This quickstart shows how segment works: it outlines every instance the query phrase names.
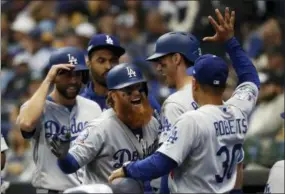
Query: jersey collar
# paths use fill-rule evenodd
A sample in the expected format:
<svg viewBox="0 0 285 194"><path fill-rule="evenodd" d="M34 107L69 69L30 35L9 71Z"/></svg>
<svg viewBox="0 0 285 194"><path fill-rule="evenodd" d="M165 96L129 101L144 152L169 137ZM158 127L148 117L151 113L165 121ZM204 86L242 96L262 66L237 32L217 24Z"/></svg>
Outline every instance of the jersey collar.
<svg viewBox="0 0 285 194"><path fill-rule="evenodd" d="M95 91L94 90L94 85L92 81L88 82L86 87L84 91L85 94L86 92L86 95L90 97L92 99L97 97L97 98L99 97L106 98L106 96L102 96L96 95Z"/></svg>

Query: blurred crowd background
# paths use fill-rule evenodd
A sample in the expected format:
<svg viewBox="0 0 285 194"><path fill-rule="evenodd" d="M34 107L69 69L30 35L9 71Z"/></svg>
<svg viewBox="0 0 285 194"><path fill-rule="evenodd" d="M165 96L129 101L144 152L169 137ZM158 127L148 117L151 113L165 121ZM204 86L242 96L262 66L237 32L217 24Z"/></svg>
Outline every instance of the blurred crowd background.
<svg viewBox="0 0 285 194"><path fill-rule="evenodd" d="M285 26L285 1L229 0L211 1L207 0L187 1L166 0L162 1L106 0L102 1L64 0L34 1L24 0L10 1L1 0L1 7L1 111L1 131L8 143L7 162L2 176L5 180L13 182L30 182L34 168L30 144L22 138L20 132L16 130L15 123L21 104L29 98L39 86L45 75L46 67L50 54L54 49L67 46L75 46L85 50L90 37L97 33L112 34L120 38L122 46L126 48L127 52L120 60L126 62L133 62L142 67L148 78L150 90L162 104L165 98L175 90L168 90L157 78L155 70L151 64L143 60L153 52L154 44L158 37L169 31L180 31L191 32L201 40L203 37L213 35L214 31L208 21L207 16L214 15L214 8L222 10L227 6L236 11L236 21L235 34L254 63L259 73L261 84L260 94L257 105L249 119L249 127L245 147L246 155L245 160L246 168L252 167L252 165L270 168L276 160L284 159L284 123L279 114L284 111L284 82L285 52L284 48ZM232 66L222 44L201 42L202 53L211 53L223 57ZM225 100L230 97L236 85L236 75L232 70L225 95Z"/></svg>

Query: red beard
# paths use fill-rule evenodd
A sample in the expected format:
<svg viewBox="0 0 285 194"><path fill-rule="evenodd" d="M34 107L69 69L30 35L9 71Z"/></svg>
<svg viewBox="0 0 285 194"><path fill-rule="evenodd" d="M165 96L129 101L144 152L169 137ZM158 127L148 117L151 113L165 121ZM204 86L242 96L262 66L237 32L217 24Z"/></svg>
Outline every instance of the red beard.
<svg viewBox="0 0 285 194"><path fill-rule="evenodd" d="M127 102L118 95L116 94L118 99L120 101L114 104L114 109L117 113L118 117L122 122L128 126L133 129L140 128L148 124L152 117L153 111L152 107L150 105L148 100L145 95L142 95L142 105L138 107L134 107L130 102Z"/></svg>

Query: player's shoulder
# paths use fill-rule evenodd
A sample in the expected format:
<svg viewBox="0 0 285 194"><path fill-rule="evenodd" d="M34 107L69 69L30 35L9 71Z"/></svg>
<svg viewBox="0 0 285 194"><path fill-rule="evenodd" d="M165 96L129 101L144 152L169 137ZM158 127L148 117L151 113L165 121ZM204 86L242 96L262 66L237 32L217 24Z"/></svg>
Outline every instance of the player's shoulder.
<svg viewBox="0 0 285 194"><path fill-rule="evenodd" d="M82 106L92 108L100 109L101 110L100 106L98 105L99 104L91 100L86 98L79 95L76 97L77 102L81 105L79 106Z"/></svg>
<svg viewBox="0 0 285 194"><path fill-rule="evenodd" d="M191 84L187 84L181 89L172 94L164 101L163 106L164 108L168 106L169 107L176 107L188 110L189 107L191 107L191 101L194 101L192 93L192 86Z"/></svg>
<svg viewBox="0 0 285 194"><path fill-rule="evenodd" d="M114 120L115 115L115 111L114 113L113 109L107 109L106 111L102 112L100 116L88 122L89 127L99 127L103 129L103 128L107 128L105 126L111 125L112 123L115 119Z"/></svg>
<svg viewBox="0 0 285 194"><path fill-rule="evenodd" d="M190 110L186 112L179 116L176 121L178 122L189 123L195 123L199 120L196 119L200 116L200 113L197 113L196 110Z"/></svg>
<svg viewBox="0 0 285 194"><path fill-rule="evenodd" d="M169 102L180 102L180 103L186 98L190 97L191 99L193 98L192 95L192 85L190 84L185 85L182 89L181 89L175 92L168 97L168 98L164 101L168 103Z"/></svg>
<svg viewBox="0 0 285 194"><path fill-rule="evenodd" d="M284 168L284 163L285 161L283 160L282 160L275 162L275 163L272 168Z"/></svg>
<svg viewBox="0 0 285 194"><path fill-rule="evenodd" d="M147 125L148 126L151 128L157 128L157 130L160 125L158 120L153 116L152 117Z"/></svg>
<svg viewBox="0 0 285 194"><path fill-rule="evenodd" d="M210 109L201 107L196 110L189 110L184 113L180 116L178 117L177 121L185 123L193 123L191 124L199 126L204 123L200 121L207 120L208 120L210 114L212 114L211 111L211 107Z"/></svg>

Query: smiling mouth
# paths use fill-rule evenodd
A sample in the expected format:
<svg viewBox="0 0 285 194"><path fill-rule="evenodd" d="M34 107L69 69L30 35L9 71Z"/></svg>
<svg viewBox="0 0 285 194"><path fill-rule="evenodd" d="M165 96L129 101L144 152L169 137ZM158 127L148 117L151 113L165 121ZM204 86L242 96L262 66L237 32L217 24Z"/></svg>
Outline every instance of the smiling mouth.
<svg viewBox="0 0 285 194"><path fill-rule="evenodd" d="M141 104L142 101L141 98L139 98L137 99L131 100L131 103L135 105Z"/></svg>
<svg viewBox="0 0 285 194"><path fill-rule="evenodd" d="M71 91L76 91L77 90L76 87L68 87L68 90Z"/></svg>

